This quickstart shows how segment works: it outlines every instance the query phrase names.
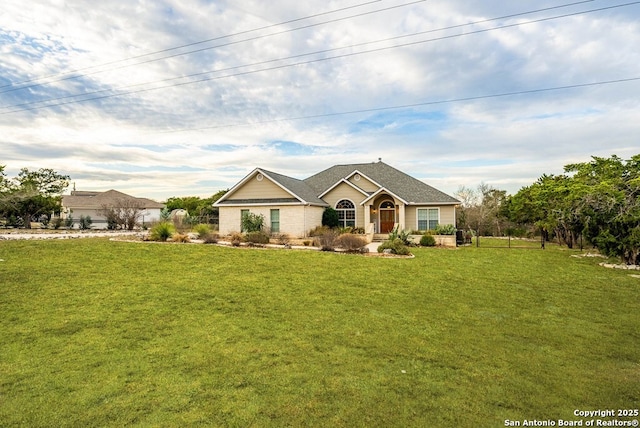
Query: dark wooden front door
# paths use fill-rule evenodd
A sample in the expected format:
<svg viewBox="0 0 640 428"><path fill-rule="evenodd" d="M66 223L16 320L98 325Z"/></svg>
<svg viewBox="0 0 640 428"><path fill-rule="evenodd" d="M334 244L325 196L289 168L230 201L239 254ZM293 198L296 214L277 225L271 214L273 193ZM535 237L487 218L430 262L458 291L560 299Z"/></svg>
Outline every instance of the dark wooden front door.
<svg viewBox="0 0 640 428"><path fill-rule="evenodd" d="M393 229L395 222L395 210L384 210L380 209L380 233L390 233Z"/></svg>

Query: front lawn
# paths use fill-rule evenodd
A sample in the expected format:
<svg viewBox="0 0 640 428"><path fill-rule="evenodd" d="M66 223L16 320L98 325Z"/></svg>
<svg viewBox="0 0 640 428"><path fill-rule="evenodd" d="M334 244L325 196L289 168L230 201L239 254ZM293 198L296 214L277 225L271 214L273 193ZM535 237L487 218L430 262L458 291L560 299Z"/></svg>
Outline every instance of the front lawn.
<svg viewBox="0 0 640 428"><path fill-rule="evenodd" d="M112 242L101 238L66 241L0 241L0 426L276 426L398 426L505 427L505 420L572 420L574 409L636 409L640 400L640 279L629 276L630 272L600 268L596 259L569 257L578 253L555 248L528 250L465 247L458 249L413 249L415 259L390 259L310 251L224 248L205 245Z"/></svg>

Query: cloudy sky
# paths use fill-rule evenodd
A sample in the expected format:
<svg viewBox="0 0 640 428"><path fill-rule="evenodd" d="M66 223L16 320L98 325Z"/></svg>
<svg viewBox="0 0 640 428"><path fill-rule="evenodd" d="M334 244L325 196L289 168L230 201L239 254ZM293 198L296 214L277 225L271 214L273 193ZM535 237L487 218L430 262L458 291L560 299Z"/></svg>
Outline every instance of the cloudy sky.
<svg viewBox="0 0 640 428"><path fill-rule="evenodd" d="M453 195L460 186L475 187L482 182L512 193L546 173L559 174L565 164L616 154L626 159L640 151L640 1L600 0L573 2L562 0L481 1L461 0L339 0L323 2L271 1L138 0L93 2L72 0L5 0L0 11L0 163L10 177L22 169L52 168L70 176L78 190L116 190L159 200L172 196L207 196L231 186L257 166L301 179L336 164L383 161Z"/></svg>

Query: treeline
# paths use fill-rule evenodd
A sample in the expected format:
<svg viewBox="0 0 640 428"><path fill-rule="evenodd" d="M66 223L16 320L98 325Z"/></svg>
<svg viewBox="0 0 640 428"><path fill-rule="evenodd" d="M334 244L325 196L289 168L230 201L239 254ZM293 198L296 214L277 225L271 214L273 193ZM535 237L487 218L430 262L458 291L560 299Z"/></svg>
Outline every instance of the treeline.
<svg viewBox="0 0 640 428"><path fill-rule="evenodd" d="M640 264L640 154L626 161L616 155L609 158L593 157L590 162L566 165L562 175L544 175L531 185L523 188L514 195L508 195L503 191L482 184L477 190L462 187L456 194L462 202L458 215L458 228L471 229L485 235L523 235L542 234L545 239L554 239L572 249L580 239L598 248L605 255L618 257L628 264Z"/></svg>
<svg viewBox="0 0 640 428"><path fill-rule="evenodd" d="M34 171L23 168L15 178L7 178L4 171L5 166L0 165L0 219L2 223L29 228L32 221L38 221L43 218L48 220L53 213L58 213L61 207L62 193L69 185L69 176L59 174L52 169L44 168Z"/></svg>

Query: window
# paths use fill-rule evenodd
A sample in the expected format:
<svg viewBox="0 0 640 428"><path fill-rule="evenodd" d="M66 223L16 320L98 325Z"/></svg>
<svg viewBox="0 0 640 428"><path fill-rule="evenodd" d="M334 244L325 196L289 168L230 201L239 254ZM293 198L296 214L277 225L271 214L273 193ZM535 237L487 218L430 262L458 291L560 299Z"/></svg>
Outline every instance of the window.
<svg viewBox="0 0 640 428"><path fill-rule="evenodd" d="M438 225L439 217L439 208L429 208L427 209L417 209L418 225L418 230L431 230L435 229Z"/></svg>
<svg viewBox="0 0 640 428"><path fill-rule="evenodd" d="M244 230L243 223L243 219L248 215L250 211L247 209L242 209L241 212L241 220L240 229L242 233L247 232Z"/></svg>
<svg viewBox="0 0 640 428"><path fill-rule="evenodd" d="M279 209L271 209L270 212L270 216L271 232L274 233L279 233L280 231L280 213Z"/></svg>
<svg viewBox="0 0 640 428"><path fill-rule="evenodd" d="M355 227L355 205L350 201L345 199L340 201L336 205L336 210L338 213L339 223L340 227Z"/></svg>

